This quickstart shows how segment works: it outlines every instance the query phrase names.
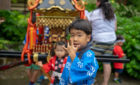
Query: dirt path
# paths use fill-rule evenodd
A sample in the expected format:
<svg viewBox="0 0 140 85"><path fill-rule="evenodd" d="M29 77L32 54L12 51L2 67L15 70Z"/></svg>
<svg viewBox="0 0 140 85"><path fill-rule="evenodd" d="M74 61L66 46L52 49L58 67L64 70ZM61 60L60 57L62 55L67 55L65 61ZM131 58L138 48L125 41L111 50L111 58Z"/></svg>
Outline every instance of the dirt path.
<svg viewBox="0 0 140 85"><path fill-rule="evenodd" d="M129 76L125 75L127 74L122 74L120 78L121 78L122 82L121 84L116 84L113 80L113 74L112 72L111 77L109 83L109 85L140 85L140 80L138 80ZM103 79L103 75L102 72L98 72L96 79L97 81L96 80L95 85L101 85L102 79Z"/></svg>
<svg viewBox="0 0 140 85"><path fill-rule="evenodd" d="M5 71L0 71L0 85L28 85L28 79L26 73L25 67L23 66L18 66L20 67L16 67ZM113 77L112 75L109 83L109 85L140 85L140 80L135 79L130 77L126 75L122 75L121 79L122 77L122 83L120 84L115 84L113 81ZM103 77L102 78L102 73L100 72L99 71L96 78L96 82L95 85L100 85L101 82ZM47 80L45 80L45 82L41 85L47 85Z"/></svg>

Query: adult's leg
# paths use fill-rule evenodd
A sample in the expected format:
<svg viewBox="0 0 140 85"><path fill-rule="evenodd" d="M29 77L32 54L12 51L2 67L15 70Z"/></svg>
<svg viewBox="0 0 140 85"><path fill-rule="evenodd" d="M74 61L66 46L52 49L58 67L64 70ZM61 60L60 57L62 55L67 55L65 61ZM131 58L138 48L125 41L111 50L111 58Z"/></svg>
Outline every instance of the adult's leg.
<svg viewBox="0 0 140 85"><path fill-rule="evenodd" d="M109 79L110 79L111 71L111 67L110 63L104 63L103 66L103 80L102 85L108 85Z"/></svg>

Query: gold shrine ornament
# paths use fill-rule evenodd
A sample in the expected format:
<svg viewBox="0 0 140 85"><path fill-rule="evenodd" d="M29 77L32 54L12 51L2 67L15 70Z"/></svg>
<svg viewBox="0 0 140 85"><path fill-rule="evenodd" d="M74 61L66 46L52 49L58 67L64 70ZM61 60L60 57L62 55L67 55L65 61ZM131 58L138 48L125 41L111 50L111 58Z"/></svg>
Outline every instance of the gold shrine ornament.
<svg viewBox="0 0 140 85"><path fill-rule="evenodd" d="M36 1L37 0L28 0L27 3L28 7L31 7L35 5ZM40 5L43 1L44 0L39 0Z"/></svg>
<svg viewBox="0 0 140 85"><path fill-rule="evenodd" d="M36 0L28 0L27 3L28 7L34 6Z"/></svg>
<svg viewBox="0 0 140 85"><path fill-rule="evenodd" d="M38 53L34 53L33 58L33 59L34 62L38 62L38 55L39 57Z"/></svg>
<svg viewBox="0 0 140 85"><path fill-rule="evenodd" d="M66 3L65 0L60 0L60 5L64 5Z"/></svg>
<svg viewBox="0 0 140 85"><path fill-rule="evenodd" d="M55 1L53 0L49 0L48 4L49 3L51 5L55 3Z"/></svg>
<svg viewBox="0 0 140 85"><path fill-rule="evenodd" d="M78 4L80 8L84 8L86 3L84 2L86 1L80 0L76 2L79 2L76 4Z"/></svg>
<svg viewBox="0 0 140 85"><path fill-rule="evenodd" d="M40 0L39 3L42 4L43 0Z"/></svg>

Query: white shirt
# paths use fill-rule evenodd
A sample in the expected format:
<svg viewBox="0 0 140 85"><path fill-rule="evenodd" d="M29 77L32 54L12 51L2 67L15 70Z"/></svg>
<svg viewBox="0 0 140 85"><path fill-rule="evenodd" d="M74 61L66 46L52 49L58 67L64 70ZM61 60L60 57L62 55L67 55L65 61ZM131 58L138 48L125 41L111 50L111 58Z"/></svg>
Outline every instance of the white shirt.
<svg viewBox="0 0 140 85"><path fill-rule="evenodd" d="M88 19L91 23L92 27L92 36L94 41L99 42L112 42L116 40L115 28L116 24L116 18L109 21L110 20L105 19L105 18L102 12L102 9L99 8L89 13L86 13L88 11L85 11L85 15L86 15Z"/></svg>

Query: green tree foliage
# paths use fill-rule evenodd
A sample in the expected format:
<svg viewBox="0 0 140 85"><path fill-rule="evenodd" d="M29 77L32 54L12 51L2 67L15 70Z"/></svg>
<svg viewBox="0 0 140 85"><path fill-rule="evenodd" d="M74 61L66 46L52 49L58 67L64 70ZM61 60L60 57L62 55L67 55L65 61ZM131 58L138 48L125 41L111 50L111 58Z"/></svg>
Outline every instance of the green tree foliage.
<svg viewBox="0 0 140 85"><path fill-rule="evenodd" d="M122 4L114 3L112 3L112 4L115 9L115 13L122 17L127 17L140 16L140 12L132 5L126 6Z"/></svg>
<svg viewBox="0 0 140 85"><path fill-rule="evenodd" d="M0 26L0 30L1 34L0 32L0 38L3 39L13 41L20 41L24 40L25 35L27 26L27 19L24 15L19 12L15 11L10 11L0 10L0 17L4 17L5 18L5 22L3 22Z"/></svg>
<svg viewBox="0 0 140 85"><path fill-rule="evenodd" d="M140 22L139 24L140 20L140 16L128 18L122 17L117 16L119 17L117 17L118 21L118 29L117 34L122 34L125 38L126 42L124 44L123 48L127 56L131 61L130 62L126 64L126 71L132 76L136 78L139 78L140 80Z"/></svg>
<svg viewBox="0 0 140 85"><path fill-rule="evenodd" d="M5 18L5 22L1 23L0 26L0 49L5 50L3 49L8 50L8 48L17 49L18 46L16 46L20 44L18 43L22 44L21 43L24 39L26 33L27 25L27 17L29 17L22 14L21 13L16 11L12 11L0 10L0 17L4 17Z"/></svg>
<svg viewBox="0 0 140 85"><path fill-rule="evenodd" d="M140 4L139 6L140 0L109 0L111 1L115 1L119 3L119 4L123 4L127 6L132 6L139 11L140 11Z"/></svg>
<svg viewBox="0 0 140 85"><path fill-rule="evenodd" d="M140 0L127 0L127 5L134 5L132 6L136 8L134 9L137 9L140 13L140 7L139 3L140 5Z"/></svg>
<svg viewBox="0 0 140 85"><path fill-rule="evenodd" d="M86 8L89 12L96 8L96 5L94 4L88 4L87 3Z"/></svg>

